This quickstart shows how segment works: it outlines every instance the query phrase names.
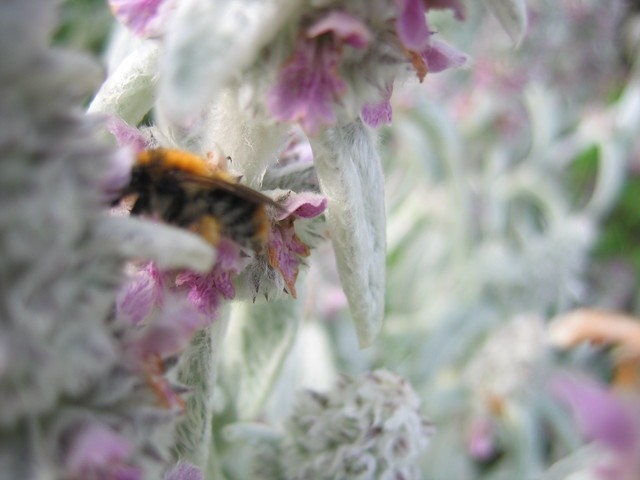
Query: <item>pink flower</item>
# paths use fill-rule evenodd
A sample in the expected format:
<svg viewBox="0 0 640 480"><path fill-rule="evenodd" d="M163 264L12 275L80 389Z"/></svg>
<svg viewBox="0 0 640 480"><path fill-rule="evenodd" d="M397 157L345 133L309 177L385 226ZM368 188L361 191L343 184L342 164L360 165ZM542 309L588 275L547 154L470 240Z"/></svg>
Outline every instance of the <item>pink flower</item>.
<svg viewBox="0 0 640 480"><path fill-rule="evenodd" d="M342 44L350 45L355 48L365 48L371 40L370 32L359 20L343 12L334 11L329 13L308 28L304 37L300 39L291 58L279 73L276 84L270 89L267 99L267 107L271 115L277 120L285 122L300 122L306 133L315 134L324 125L330 125L336 122L334 106L346 89L346 85L339 75L339 65L342 58Z"/></svg>
<svg viewBox="0 0 640 480"><path fill-rule="evenodd" d="M300 240L296 235L294 227L295 218L313 218L321 214L326 208L327 201L325 197L319 194L307 193L299 194L291 193L282 203L284 209L277 218L277 222L272 228L270 232L267 246L268 264L280 274L288 292L294 299L297 295L295 285L302 259L310 254L309 247Z"/></svg>
<svg viewBox="0 0 640 480"><path fill-rule="evenodd" d="M306 132L310 134L317 133L321 126L335 124L336 118L333 109L333 104L347 88L344 83L339 77L337 71L340 58L339 52L329 43L320 44L312 40L304 39L298 43L292 59L286 64L279 74L277 82L268 93L267 106L272 116L277 120L285 122L292 122L299 121Z"/></svg>
<svg viewBox="0 0 640 480"><path fill-rule="evenodd" d="M106 123L107 128L112 135L114 136L118 144L123 147L129 147L137 153L141 152L151 147L149 139L142 134L138 128L132 126L115 116L109 116Z"/></svg>
<svg viewBox="0 0 640 480"><path fill-rule="evenodd" d="M432 40L427 47L420 52L420 54L425 63L429 73L438 73L451 68L457 68L463 66L467 61L469 57L445 42L440 40Z"/></svg>
<svg viewBox="0 0 640 480"><path fill-rule="evenodd" d="M372 34L364 24L354 17L344 12L338 11L332 11L313 24L307 31L307 38L315 38L325 34L331 34L346 44L358 49L364 49L369 45L372 39Z"/></svg>
<svg viewBox="0 0 640 480"><path fill-rule="evenodd" d="M628 452L640 447L640 426L638 419L624 402L603 386L588 378L565 375L556 377L551 386L552 392L564 403L570 408L584 436L590 440L595 440L614 450L621 452Z"/></svg>
<svg viewBox="0 0 640 480"><path fill-rule="evenodd" d="M94 424L85 427L74 436L66 458L66 468L69 478L87 480L139 480L143 479L141 470L126 463L133 453L133 447L129 441L106 426L98 424Z"/></svg>
<svg viewBox="0 0 640 480"><path fill-rule="evenodd" d="M426 47L428 41L431 34L428 27L425 15L425 6L423 0L396 0L396 4L398 8L398 13L396 19L396 31L401 42L408 50L415 51L419 51Z"/></svg>
<svg viewBox="0 0 640 480"><path fill-rule="evenodd" d="M187 293L188 300L201 312L210 318L215 316L223 299L229 300L235 298L235 290L232 279L234 275L240 272L243 267L241 261L239 248L231 241L224 239L217 246L217 258L216 263L211 271L204 274L191 271L185 271L178 274L175 281L176 286L179 290Z"/></svg>
<svg viewBox="0 0 640 480"><path fill-rule="evenodd" d="M279 272L283 279L289 294L295 299L297 295L295 288L295 284L299 271L299 266L302 257L307 257L310 253L309 248L296 236L292 220L279 223L278 227L272 229L269 236L268 245L268 257L269 265Z"/></svg>
<svg viewBox="0 0 640 480"><path fill-rule="evenodd" d="M158 34L160 32L162 23L161 12L163 5L167 0L109 0L112 11L116 18L136 34L142 36L149 36Z"/></svg>
<svg viewBox="0 0 640 480"><path fill-rule="evenodd" d="M361 110L361 117L363 121L371 127L376 128L382 125L387 125L391 123L392 119L392 109L390 100L393 90L393 84L390 84L383 92L382 98L380 102L372 104L365 104Z"/></svg>
<svg viewBox="0 0 640 480"><path fill-rule="evenodd" d="M406 49L412 51L421 51L426 48L431 34L425 16L425 11L432 9L449 9L453 10L456 20L463 20L465 17L465 12L464 5L458 0L396 0L398 11L396 18L396 31L400 40Z"/></svg>
<svg viewBox="0 0 640 480"><path fill-rule="evenodd" d="M640 466L640 417L637 403L632 404L602 385L589 378L565 374L555 377L550 386L553 394L569 407L583 435L587 440L597 442L607 448L612 455L598 463L594 468L594 473L604 480L636 479Z"/></svg>
<svg viewBox="0 0 640 480"><path fill-rule="evenodd" d="M148 320L148 322L130 341L126 342L127 352L139 360L143 361L152 357L165 358L182 352L187 346L195 333L209 324L211 320L202 314L191 304L172 294L158 312Z"/></svg>
<svg viewBox="0 0 640 480"><path fill-rule="evenodd" d="M431 39L433 33L429 30L425 15L425 10L433 9L452 8L458 19L464 19L464 9L458 0L396 0L398 11L396 19L396 32L401 42L405 48L408 56L416 71L421 82L428 73L437 73L450 68L456 68L466 64L467 56L442 41Z"/></svg>
<svg viewBox="0 0 640 480"><path fill-rule="evenodd" d="M325 211L327 204L327 199L323 195L307 192L305 193L290 193L287 197L281 204L283 210L276 216L276 220L280 221L292 216L303 218L314 218Z"/></svg>
<svg viewBox="0 0 640 480"><path fill-rule="evenodd" d="M164 298L163 285L161 275L155 264L150 263L139 271L138 271L134 279L125 284L118 293L116 299L116 313L119 319L123 320L129 325L136 326L149 315L154 307L162 303Z"/></svg>

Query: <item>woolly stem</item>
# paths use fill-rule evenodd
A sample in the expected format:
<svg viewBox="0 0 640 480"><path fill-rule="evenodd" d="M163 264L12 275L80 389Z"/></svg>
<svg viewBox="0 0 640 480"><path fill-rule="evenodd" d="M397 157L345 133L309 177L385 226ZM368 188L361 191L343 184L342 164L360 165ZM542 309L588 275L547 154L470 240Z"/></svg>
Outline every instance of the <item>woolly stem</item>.
<svg viewBox="0 0 640 480"><path fill-rule="evenodd" d="M230 317L227 311L223 311L213 324L195 335L187 351L182 355L178 369L178 380L191 388L192 392L187 404L186 414L177 427L177 445L176 449L179 457L200 467L202 471L207 471L211 463L210 455L214 455L212 441L213 400L222 342L225 337ZM204 478L221 478L217 475L212 476L208 475Z"/></svg>

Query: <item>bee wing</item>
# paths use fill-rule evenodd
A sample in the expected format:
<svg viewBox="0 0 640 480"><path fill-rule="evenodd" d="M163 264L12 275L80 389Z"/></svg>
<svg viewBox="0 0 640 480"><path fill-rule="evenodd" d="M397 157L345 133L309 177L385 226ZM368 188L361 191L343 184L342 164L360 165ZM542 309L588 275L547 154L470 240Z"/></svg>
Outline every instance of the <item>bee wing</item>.
<svg viewBox="0 0 640 480"><path fill-rule="evenodd" d="M268 205L275 208L280 211L284 208L269 197L249 187L238 183L232 182L220 177L211 176L211 177L206 176L192 175L181 171L181 176L184 181L192 182L197 184L206 186L210 188L223 190L253 203Z"/></svg>

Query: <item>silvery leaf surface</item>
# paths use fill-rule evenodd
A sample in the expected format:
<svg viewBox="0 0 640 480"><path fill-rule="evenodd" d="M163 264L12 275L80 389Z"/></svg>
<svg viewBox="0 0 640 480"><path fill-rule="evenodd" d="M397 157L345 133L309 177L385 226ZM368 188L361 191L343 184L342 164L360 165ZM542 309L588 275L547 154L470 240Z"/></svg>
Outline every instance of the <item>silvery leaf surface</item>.
<svg viewBox="0 0 640 480"><path fill-rule="evenodd" d="M318 138L311 139L317 173L323 193L329 199L326 216L335 252L340 279L349 303L361 348L372 344L381 328L384 312L385 268L385 218L383 173L372 133L361 121L330 128Z"/></svg>
<svg viewBox="0 0 640 480"><path fill-rule="evenodd" d="M196 234L167 225L155 223L137 218L115 217L105 217L98 227L98 234L104 239L117 246L119 252L123 257L150 260L155 261L160 268L187 268L203 272L208 271L213 264L216 254L215 249Z"/></svg>
<svg viewBox="0 0 640 480"><path fill-rule="evenodd" d="M485 0L485 3L494 16L497 18L503 28L515 44L519 44L522 40L526 31L527 25L527 13L525 0Z"/></svg>
<svg viewBox="0 0 640 480"><path fill-rule="evenodd" d="M161 99L170 113L181 119L187 119L218 94L223 87L240 72L252 64L261 50L295 11L300 0L243 0L230 2L226 0L184 0L180 6L166 36L166 56L163 62L163 75L161 89Z"/></svg>
<svg viewBox="0 0 640 480"><path fill-rule="evenodd" d="M272 300L267 303L252 303L244 302L234 304L231 315L230 330L224 346L225 350L223 365L225 378L234 394L238 419L253 419L262 406L279 374L284 360L292 347L298 331L301 318L301 302L287 298L283 300Z"/></svg>
<svg viewBox="0 0 640 480"><path fill-rule="evenodd" d="M115 115L131 125L137 125L151 109L155 100L155 90L157 79L157 66L160 50L159 44L150 42L142 45L127 56L103 84L90 105L88 111L90 113L105 113Z"/></svg>

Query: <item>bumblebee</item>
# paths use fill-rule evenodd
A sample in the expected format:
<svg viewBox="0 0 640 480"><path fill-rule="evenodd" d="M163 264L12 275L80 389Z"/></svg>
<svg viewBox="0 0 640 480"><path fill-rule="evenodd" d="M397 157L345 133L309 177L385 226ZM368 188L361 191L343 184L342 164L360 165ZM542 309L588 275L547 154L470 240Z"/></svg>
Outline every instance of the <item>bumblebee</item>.
<svg viewBox="0 0 640 480"><path fill-rule="evenodd" d="M212 168L207 161L192 153L170 149L151 149L139 153L132 169L130 182L120 193L114 204L131 195L136 195L131 211L132 215L146 214L158 217L166 223L189 229L199 234L211 244L217 245L222 235L242 246L261 250L267 239L271 224L265 207L271 206L277 209L282 208L268 197L238 182L226 172L218 168Z"/></svg>

